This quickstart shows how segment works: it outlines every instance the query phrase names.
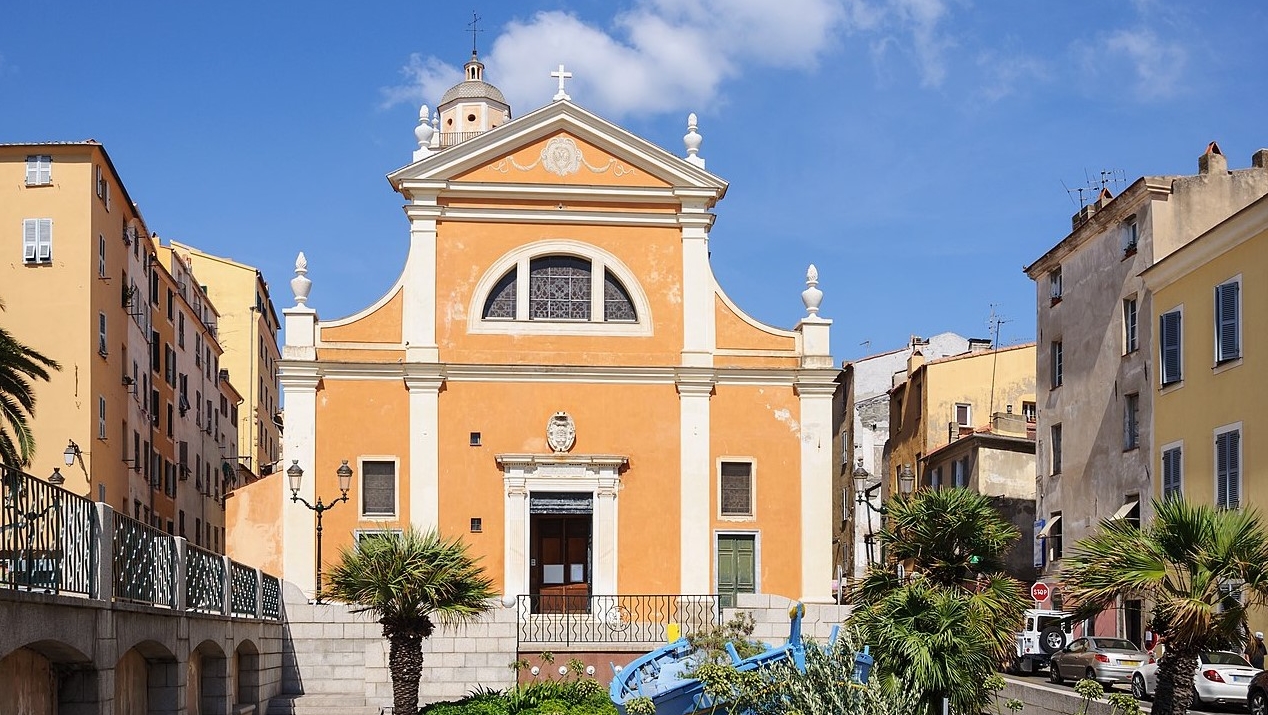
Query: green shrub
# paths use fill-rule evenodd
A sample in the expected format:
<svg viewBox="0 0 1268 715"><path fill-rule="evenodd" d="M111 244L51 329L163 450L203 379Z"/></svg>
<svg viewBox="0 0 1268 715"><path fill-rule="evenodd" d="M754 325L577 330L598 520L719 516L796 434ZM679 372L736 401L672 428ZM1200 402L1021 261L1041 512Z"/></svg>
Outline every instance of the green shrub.
<svg viewBox="0 0 1268 715"><path fill-rule="evenodd" d="M697 650L703 653L707 660L717 663L730 663L730 658L725 649L725 644L729 642L733 644L741 658L747 658L765 651L764 645L751 639L755 626L755 622L752 615L744 611L738 611L731 619L720 625L714 625L704 630L691 633L686 636L689 643Z"/></svg>

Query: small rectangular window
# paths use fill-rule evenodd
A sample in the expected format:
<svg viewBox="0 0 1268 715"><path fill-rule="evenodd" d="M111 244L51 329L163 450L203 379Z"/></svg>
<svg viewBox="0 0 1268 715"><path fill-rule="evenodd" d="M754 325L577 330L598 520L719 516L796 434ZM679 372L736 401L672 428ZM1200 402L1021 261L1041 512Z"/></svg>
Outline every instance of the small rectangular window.
<svg viewBox="0 0 1268 715"><path fill-rule="evenodd" d="M469 446L481 446L482 440L482 436L480 432L470 432L469 441Z"/></svg>
<svg viewBox="0 0 1268 715"><path fill-rule="evenodd" d="M1062 424L1056 424L1051 426L1051 443L1050 448L1051 452L1051 463L1052 467L1051 472L1054 475L1060 475L1062 468Z"/></svg>
<svg viewBox="0 0 1268 715"><path fill-rule="evenodd" d="M99 316L98 353L104 357L108 355L107 317L105 313L101 312Z"/></svg>
<svg viewBox="0 0 1268 715"><path fill-rule="evenodd" d="M105 396L99 396L98 405L98 423L97 436L99 440L107 440L107 405Z"/></svg>
<svg viewBox="0 0 1268 715"><path fill-rule="evenodd" d="M104 235L99 234L98 251L98 276L103 278L107 276L106 251L106 240Z"/></svg>
<svg viewBox="0 0 1268 715"><path fill-rule="evenodd" d="M1037 421L1037 407L1035 402L1023 401L1022 404L1022 412L1024 419L1028 422L1033 423Z"/></svg>
<svg viewBox="0 0 1268 715"><path fill-rule="evenodd" d="M470 533L482 533L482 518L478 517L472 517L470 520Z"/></svg>
<svg viewBox="0 0 1268 715"><path fill-rule="evenodd" d="M1234 428L1216 434L1215 440L1216 482L1216 507L1223 509L1236 509L1240 507L1241 475L1240 463L1241 459L1240 436L1240 429Z"/></svg>
<svg viewBox="0 0 1268 715"><path fill-rule="evenodd" d="M964 403L957 403L955 406L955 416L956 424L961 427L969 427L972 425L971 414L971 405Z"/></svg>
<svg viewBox="0 0 1268 715"><path fill-rule="evenodd" d="M1123 450L1136 449L1139 445L1138 423L1139 415L1139 394L1134 393L1125 395L1123 413Z"/></svg>
<svg viewBox="0 0 1268 715"><path fill-rule="evenodd" d="M174 291L169 288L166 291L166 313L168 320L174 320L175 316L175 296Z"/></svg>
<svg viewBox="0 0 1268 715"><path fill-rule="evenodd" d="M744 517L753 516L753 466L751 462L722 462L720 469L720 514L725 517Z"/></svg>
<svg viewBox="0 0 1268 715"><path fill-rule="evenodd" d="M1050 555L1050 561L1055 561L1062 558L1063 553L1061 512L1053 512L1049 520L1052 526L1048 531L1047 538L1047 544Z"/></svg>
<svg viewBox="0 0 1268 715"><path fill-rule="evenodd" d="M1063 290L1062 269L1058 267L1049 272L1050 296L1052 303L1056 303L1062 298Z"/></svg>
<svg viewBox="0 0 1268 715"><path fill-rule="evenodd" d="M1215 330L1216 362L1220 363L1240 358L1240 328L1239 281L1234 280L1215 286Z"/></svg>
<svg viewBox="0 0 1268 715"><path fill-rule="evenodd" d="M1060 341L1052 341L1050 348L1050 373L1051 387L1055 388L1061 386L1063 381L1063 343Z"/></svg>
<svg viewBox="0 0 1268 715"><path fill-rule="evenodd" d="M46 218L33 218L23 220L23 262L27 264L51 263L52 231L52 219Z"/></svg>
<svg viewBox="0 0 1268 715"><path fill-rule="evenodd" d="M26 157L26 186L48 185L51 184L51 166L52 160L51 155L32 155Z"/></svg>
<svg viewBox="0 0 1268 715"><path fill-rule="evenodd" d="M1135 352L1138 348L1138 307L1137 298L1132 298L1124 299L1123 304L1124 346L1124 354Z"/></svg>
<svg viewBox="0 0 1268 715"><path fill-rule="evenodd" d="M1166 448L1162 453L1162 499L1177 498L1181 496L1183 487L1182 476L1182 447Z"/></svg>
<svg viewBox="0 0 1268 715"><path fill-rule="evenodd" d="M378 460L368 460L361 463L362 489L362 514L366 516L389 516L396 514L396 465L394 461Z"/></svg>
<svg viewBox="0 0 1268 715"><path fill-rule="evenodd" d="M1139 227L1135 216L1132 216L1124 223L1122 245L1124 258L1137 252L1139 233Z"/></svg>
<svg viewBox="0 0 1268 715"><path fill-rule="evenodd" d="M1161 314L1160 319L1160 358L1161 362L1160 381L1163 386L1179 382L1182 378L1182 326L1181 313L1178 309Z"/></svg>

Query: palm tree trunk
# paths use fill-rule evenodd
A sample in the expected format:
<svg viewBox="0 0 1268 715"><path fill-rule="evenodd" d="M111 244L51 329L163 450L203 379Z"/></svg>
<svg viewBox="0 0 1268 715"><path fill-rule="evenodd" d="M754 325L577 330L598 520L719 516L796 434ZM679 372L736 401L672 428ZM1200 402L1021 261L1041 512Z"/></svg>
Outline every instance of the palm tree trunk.
<svg viewBox="0 0 1268 715"><path fill-rule="evenodd" d="M389 643L389 668L392 680L393 694L393 715L416 715L419 709L419 691L423 658L421 647L422 637L413 633L403 633L398 631L388 635Z"/></svg>
<svg viewBox="0 0 1268 715"><path fill-rule="evenodd" d="M1159 664L1157 672L1157 688L1152 710L1153 715L1184 715L1190 706L1193 689L1192 676L1197 664L1198 656L1197 652L1181 652L1176 649L1169 647Z"/></svg>

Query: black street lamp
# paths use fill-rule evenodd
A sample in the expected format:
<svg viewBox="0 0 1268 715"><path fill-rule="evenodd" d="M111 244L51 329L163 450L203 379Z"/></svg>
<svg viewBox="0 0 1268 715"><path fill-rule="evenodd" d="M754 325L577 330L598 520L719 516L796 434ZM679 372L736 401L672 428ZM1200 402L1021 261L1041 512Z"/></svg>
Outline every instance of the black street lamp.
<svg viewBox="0 0 1268 715"><path fill-rule="evenodd" d="M877 507L871 501L872 496L881 486L880 482L869 487L865 484L871 475L862 465L862 458L858 458L857 465L852 474L856 495L856 504L865 505L869 510L885 515L888 510L884 505ZM904 464L898 478L900 494L909 495L914 487L915 477L910 464Z"/></svg>
<svg viewBox="0 0 1268 715"><path fill-rule="evenodd" d="M342 464L337 471L338 483L342 496L325 505L319 495L314 506L298 494L302 484L303 470L294 459L292 464L286 471L292 493L292 502L299 502L316 513L316 580L315 603L322 604L322 519L324 512L332 508L339 503L348 501L348 494L353 473L346 460L342 460Z"/></svg>

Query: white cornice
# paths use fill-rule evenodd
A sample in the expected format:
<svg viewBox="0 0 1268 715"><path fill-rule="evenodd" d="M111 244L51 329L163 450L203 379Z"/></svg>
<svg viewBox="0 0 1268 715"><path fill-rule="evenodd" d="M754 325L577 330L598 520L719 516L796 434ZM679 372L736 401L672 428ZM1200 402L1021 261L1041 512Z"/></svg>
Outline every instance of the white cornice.
<svg viewBox="0 0 1268 715"><path fill-rule="evenodd" d="M675 213L599 211L574 211L566 208L558 209L474 208L444 207L438 218L445 221L460 222L545 224L570 224L653 227L680 227L680 215Z"/></svg>
<svg viewBox="0 0 1268 715"><path fill-rule="evenodd" d="M455 382L597 384L760 386L827 385L837 378L838 370L771 368L696 368L676 366L588 366L519 364L515 365L434 364L428 363L428 375ZM307 379L366 380L399 380L411 376L420 364L408 363L317 362L297 365L313 369ZM296 364L283 362L283 379L296 377L286 372Z"/></svg>
<svg viewBox="0 0 1268 715"><path fill-rule="evenodd" d="M619 202L643 204L680 204L680 194L671 187L656 187L596 185L572 185L525 183L512 184L455 182L444 182L444 194L447 199L459 200L466 199L522 201L543 200L558 202L563 200L603 202Z"/></svg>
<svg viewBox="0 0 1268 715"><path fill-rule="evenodd" d="M577 465L607 467L619 469L629 464L629 456L619 455L594 455L563 453L537 454L525 453L523 454L501 454L495 455L495 459L498 464L504 466L510 465L519 466Z"/></svg>

